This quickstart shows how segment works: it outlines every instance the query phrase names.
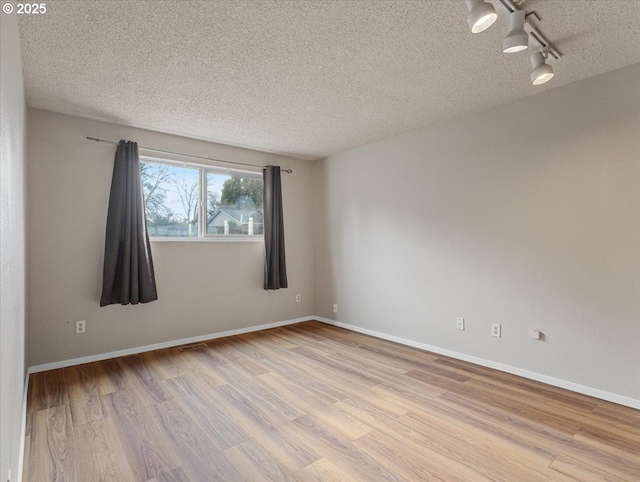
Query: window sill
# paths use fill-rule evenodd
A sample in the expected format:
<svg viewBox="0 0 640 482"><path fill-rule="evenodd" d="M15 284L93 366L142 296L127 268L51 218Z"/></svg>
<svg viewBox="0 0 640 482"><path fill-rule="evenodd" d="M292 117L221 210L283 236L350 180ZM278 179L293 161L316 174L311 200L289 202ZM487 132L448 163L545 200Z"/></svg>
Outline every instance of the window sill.
<svg viewBox="0 0 640 482"><path fill-rule="evenodd" d="M189 243L196 242L264 242L264 236L230 236L220 236L212 237L214 236L200 237L150 237L150 242L185 242Z"/></svg>

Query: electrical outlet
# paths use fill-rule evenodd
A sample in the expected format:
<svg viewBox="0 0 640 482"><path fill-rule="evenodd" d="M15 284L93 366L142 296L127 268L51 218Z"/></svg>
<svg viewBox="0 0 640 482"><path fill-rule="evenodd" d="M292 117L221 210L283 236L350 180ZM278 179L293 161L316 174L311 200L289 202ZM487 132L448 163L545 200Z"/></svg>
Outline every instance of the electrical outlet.
<svg viewBox="0 0 640 482"><path fill-rule="evenodd" d="M501 324L496 323L492 323L491 326L491 335L494 337L501 337Z"/></svg>
<svg viewBox="0 0 640 482"><path fill-rule="evenodd" d="M296 299L295 297L297 303L301 302L301 294L297 293L299 294L296 294Z"/></svg>
<svg viewBox="0 0 640 482"><path fill-rule="evenodd" d="M86 332L86 326L85 321L76 321L76 334L82 334Z"/></svg>
<svg viewBox="0 0 640 482"><path fill-rule="evenodd" d="M333 313L338 313L338 305L334 303L333 306Z"/></svg>
<svg viewBox="0 0 640 482"><path fill-rule="evenodd" d="M457 317L456 320L456 326L457 330L464 331L465 329L464 318L462 317Z"/></svg>

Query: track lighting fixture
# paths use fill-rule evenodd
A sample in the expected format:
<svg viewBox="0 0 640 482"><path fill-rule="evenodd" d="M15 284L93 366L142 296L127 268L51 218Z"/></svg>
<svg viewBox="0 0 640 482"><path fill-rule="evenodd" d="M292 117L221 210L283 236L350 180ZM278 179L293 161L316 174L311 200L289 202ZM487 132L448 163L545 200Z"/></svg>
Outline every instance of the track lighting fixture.
<svg viewBox="0 0 640 482"><path fill-rule="evenodd" d="M546 83L554 77L554 73L552 67L545 62L545 58L549 55L545 52L537 52L532 54L530 58L532 66L531 79L533 85L540 85Z"/></svg>
<svg viewBox="0 0 640 482"><path fill-rule="evenodd" d="M528 43L529 37L524 28L526 12L523 10L516 10L510 14L510 29L503 41L503 53L512 53L519 52L528 48Z"/></svg>
<svg viewBox="0 0 640 482"><path fill-rule="evenodd" d="M526 0L492 0L493 3L500 3L510 13L509 24L509 30L503 41L502 52L507 53L515 53L528 49L530 37L542 47L542 52L535 52L530 58L532 66L531 79L533 85L540 85L546 83L554 77L553 68L544 61L550 56L558 60L561 56L560 51L549 41L539 28L540 16L534 11L527 12L523 6ZM467 21L472 33L479 33L489 28L496 21L497 17L493 4L483 0L465 0L469 11ZM525 24L529 27L525 31Z"/></svg>
<svg viewBox="0 0 640 482"><path fill-rule="evenodd" d="M497 20L497 15L492 4L488 3L483 0L466 0L469 11L467 21L472 33L479 33L484 31L490 27Z"/></svg>

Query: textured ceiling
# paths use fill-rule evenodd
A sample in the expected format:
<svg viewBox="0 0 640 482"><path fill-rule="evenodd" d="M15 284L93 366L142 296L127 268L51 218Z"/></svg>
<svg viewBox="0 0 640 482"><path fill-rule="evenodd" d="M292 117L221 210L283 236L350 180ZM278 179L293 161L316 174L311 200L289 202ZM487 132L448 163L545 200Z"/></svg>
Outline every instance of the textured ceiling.
<svg viewBox="0 0 640 482"><path fill-rule="evenodd" d="M490 107L602 73L640 62L640 0L528 0L523 6L540 14L542 30L564 55L551 63L557 76L546 85L535 87L530 84L529 50L511 55L501 54L501 43L508 26L507 10L496 0L492 0L500 17L495 25L484 33L472 36L466 25L467 8L463 0L259 1L131 1L47 0L47 14L19 16L27 102L33 107L310 159L316 159L389 136Z"/></svg>

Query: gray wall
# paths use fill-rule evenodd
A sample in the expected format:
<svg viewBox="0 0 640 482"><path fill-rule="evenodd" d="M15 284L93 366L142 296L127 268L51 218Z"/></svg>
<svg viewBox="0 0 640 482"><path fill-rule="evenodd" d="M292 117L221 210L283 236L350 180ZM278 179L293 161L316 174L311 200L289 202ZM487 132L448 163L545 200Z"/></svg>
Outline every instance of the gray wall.
<svg viewBox="0 0 640 482"><path fill-rule="evenodd" d="M313 265L311 217L311 166L309 162L75 117L29 109L28 224L28 331L29 365L35 365L292 319L310 315L313 311ZM272 163L295 171L282 177L289 285L288 289L267 292L262 289L264 246L263 242L151 242L160 300L144 305L99 307L106 217L115 146L87 141L85 135L113 140L128 139L148 147L261 165ZM75 320L86 320L87 333L75 335ZM295 293L302 293L302 303L295 303Z"/></svg>
<svg viewBox="0 0 640 482"><path fill-rule="evenodd" d="M640 111L640 63L627 68L533 96L480 113L341 153L314 164L314 195L316 290L316 315L628 397L640 400ZM502 323L503 338L489 336L491 322ZM455 317L466 317L467 331L455 331ZM545 332L543 343L528 338L532 328ZM339 314L332 314L332 303L339 304Z"/></svg>
<svg viewBox="0 0 640 482"><path fill-rule="evenodd" d="M0 125L0 342L0 480L7 481L9 468L12 472L12 479L17 481L25 373L25 230L24 175L26 136L26 112L19 41L16 16L1 14L0 19L0 56L1 60L0 77L1 118Z"/></svg>

